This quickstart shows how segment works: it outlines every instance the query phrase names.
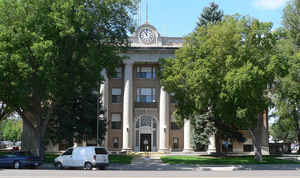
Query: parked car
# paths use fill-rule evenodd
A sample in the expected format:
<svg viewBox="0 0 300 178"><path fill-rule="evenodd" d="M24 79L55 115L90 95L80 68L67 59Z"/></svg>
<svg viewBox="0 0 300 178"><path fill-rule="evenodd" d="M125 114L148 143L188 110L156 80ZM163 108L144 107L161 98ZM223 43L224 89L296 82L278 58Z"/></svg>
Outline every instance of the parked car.
<svg viewBox="0 0 300 178"><path fill-rule="evenodd" d="M0 167L9 168L13 168L18 169L26 167L33 168L37 167L41 165L41 161L39 157L35 157L31 154L28 152L10 152L12 153L5 154L0 156Z"/></svg>
<svg viewBox="0 0 300 178"><path fill-rule="evenodd" d="M95 167L96 168L104 169L109 165L109 161L108 154L105 148L103 147L88 146L86 147L80 147L70 148L61 155L55 159L55 167L58 169L62 169L65 167L80 167L89 170Z"/></svg>

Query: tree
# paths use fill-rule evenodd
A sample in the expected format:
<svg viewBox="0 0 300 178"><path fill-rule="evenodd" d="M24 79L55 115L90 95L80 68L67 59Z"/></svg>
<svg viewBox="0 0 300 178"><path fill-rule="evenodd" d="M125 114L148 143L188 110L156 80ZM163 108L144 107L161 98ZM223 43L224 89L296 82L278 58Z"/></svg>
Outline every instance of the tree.
<svg viewBox="0 0 300 178"><path fill-rule="evenodd" d="M95 139L96 141L97 133L97 122L96 118L97 114L97 95L91 91L80 91L77 95L69 100L64 100L56 103L54 111L52 114L53 119L49 123L50 127L48 133L47 131L47 136L51 142L55 144L62 143L66 143L70 146L72 146L74 142L80 142ZM100 121L99 126L100 126L99 133L100 139L103 140L105 136L106 130L106 125L105 121Z"/></svg>
<svg viewBox="0 0 300 178"><path fill-rule="evenodd" d="M274 55L277 36L271 32L272 23L262 23L257 20L244 17L234 16L228 16L220 23L212 26L204 27L199 27L196 33L190 34L185 40L183 47L176 51L175 59L170 58L161 60L161 83L169 93L173 92L177 103L175 112L183 118L191 118L211 111L213 122L225 123L225 125L232 125L238 130L248 128L253 140L255 149L255 158L262 161L261 146L256 128L262 117L258 117L266 110L270 102L266 94L269 84L273 81L276 71L279 66L279 59Z"/></svg>
<svg viewBox="0 0 300 178"><path fill-rule="evenodd" d="M300 32L300 25L299 27L300 21L300 0L290 0L284 10L283 14L283 24L285 28L288 32L288 36L291 40L293 44L294 48L298 48L299 50L300 42L300 35L299 30Z"/></svg>
<svg viewBox="0 0 300 178"><path fill-rule="evenodd" d="M96 88L99 83L103 79L99 72L105 67L108 72L112 72L121 62L123 58L119 56L120 52L128 45L128 38L127 33L131 25L130 13L135 11L134 3L130 0L106 0L102 1L94 0L67 0L63 1L57 0L21 0L17 1L3 0L0 3L0 101L4 101L8 107L12 108L19 113L28 132L33 138L26 137L27 147L34 154L43 158L44 152L43 139L56 102L64 98L68 99L76 95L78 87L92 88Z"/></svg>
<svg viewBox="0 0 300 178"><path fill-rule="evenodd" d="M279 32L281 36L277 47L279 52L284 60L285 69L283 74L277 76L275 85L274 100L275 106L278 111L277 115L279 118L278 124L288 122L289 129L294 131L297 136L297 142L300 143L300 128L299 124L300 120L300 26L299 28L300 20L300 0L291 0L287 5L284 10L284 14L283 19L284 29L281 29Z"/></svg>
<svg viewBox="0 0 300 178"><path fill-rule="evenodd" d="M273 124L272 125L270 130L270 134L275 142L279 141L283 141L286 143L294 143L297 138L297 137L294 126L296 125L294 123L293 125L293 120L289 119L279 119L278 121Z"/></svg>
<svg viewBox="0 0 300 178"><path fill-rule="evenodd" d="M197 28L203 26L213 25L217 24L217 23L222 21L224 14L222 10L219 10L219 6L216 3L212 2L211 2L209 7L205 7L200 15L199 19L198 17Z"/></svg>
<svg viewBox="0 0 300 178"><path fill-rule="evenodd" d="M22 120L18 119L11 118L4 121L2 121L2 123L0 127L2 132L0 136L3 140L7 140L15 142L21 140L22 124Z"/></svg>

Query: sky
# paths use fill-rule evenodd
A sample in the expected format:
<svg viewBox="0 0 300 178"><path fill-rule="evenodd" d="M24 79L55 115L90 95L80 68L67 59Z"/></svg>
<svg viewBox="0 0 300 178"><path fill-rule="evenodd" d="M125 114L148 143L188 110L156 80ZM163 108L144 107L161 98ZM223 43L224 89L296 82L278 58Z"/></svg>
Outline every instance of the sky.
<svg viewBox="0 0 300 178"><path fill-rule="evenodd" d="M256 18L264 22L271 22L274 24L273 29L275 29L281 26L281 22L283 11L285 5L288 0L148 0L148 11L149 20L148 20L151 25L155 26L162 36L179 37L186 35L191 32L192 32L201 13L203 8L209 5L210 2L214 2L218 4L219 8L223 10L225 15L232 15L237 13L241 15L245 15ZM142 24L145 23L146 5L147 0L143 0L142 20Z"/></svg>

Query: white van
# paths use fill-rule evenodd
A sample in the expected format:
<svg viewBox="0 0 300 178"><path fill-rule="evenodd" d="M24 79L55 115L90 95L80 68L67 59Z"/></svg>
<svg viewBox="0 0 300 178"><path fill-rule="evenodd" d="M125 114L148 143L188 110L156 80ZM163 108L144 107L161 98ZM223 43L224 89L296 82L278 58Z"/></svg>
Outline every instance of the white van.
<svg viewBox="0 0 300 178"><path fill-rule="evenodd" d="M89 170L93 168L94 167L102 169L104 169L109 165L109 161L108 154L105 148L103 147L88 146L86 147L78 147L70 148L61 155L55 159L55 166L57 169L61 169L65 167L82 167L85 169Z"/></svg>

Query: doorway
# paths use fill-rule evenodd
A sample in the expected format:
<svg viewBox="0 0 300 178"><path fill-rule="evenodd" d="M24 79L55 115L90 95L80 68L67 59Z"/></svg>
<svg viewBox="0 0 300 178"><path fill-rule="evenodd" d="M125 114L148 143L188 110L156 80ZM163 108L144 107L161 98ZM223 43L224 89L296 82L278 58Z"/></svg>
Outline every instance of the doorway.
<svg viewBox="0 0 300 178"><path fill-rule="evenodd" d="M145 151L151 152L151 134L141 134L140 137L140 151L143 152L147 152Z"/></svg>

